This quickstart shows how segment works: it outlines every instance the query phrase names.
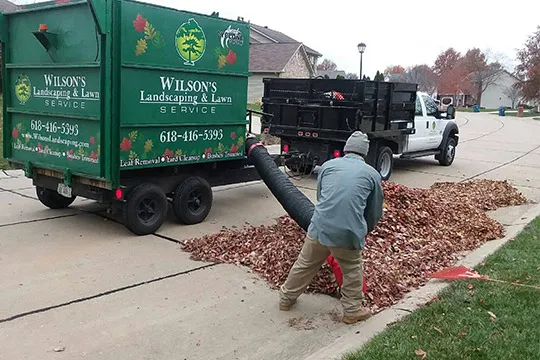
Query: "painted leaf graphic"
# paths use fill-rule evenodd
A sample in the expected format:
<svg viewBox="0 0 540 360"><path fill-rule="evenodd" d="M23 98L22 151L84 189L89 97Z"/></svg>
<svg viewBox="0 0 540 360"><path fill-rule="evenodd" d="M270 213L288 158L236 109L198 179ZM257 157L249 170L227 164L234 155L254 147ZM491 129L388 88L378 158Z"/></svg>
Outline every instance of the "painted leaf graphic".
<svg viewBox="0 0 540 360"><path fill-rule="evenodd" d="M237 146L233 144L230 149L230 153L236 153L238 152L238 148Z"/></svg>
<svg viewBox="0 0 540 360"><path fill-rule="evenodd" d="M174 157L174 154L172 150L168 149L166 149L165 153L164 151L163 157L168 158L170 158Z"/></svg>
<svg viewBox="0 0 540 360"><path fill-rule="evenodd" d="M227 61L226 56L224 55L220 55L220 56L218 60L218 68L220 69L224 67L226 65Z"/></svg>
<svg viewBox="0 0 540 360"><path fill-rule="evenodd" d="M13 139L17 139L19 136L19 129L15 128L14 128L12 132L12 137Z"/></svg>
<svg viewBox="0 0 540 360"><path fill-rule="evenodd" d="M138 133L136 130L129 133L129 138L131 141L135 141L137 138Z"/></svg>
<svg viewBox="0 0 540 360"><path fill-rule="evenodd" d="M226 57L227 63L232 65L233 64L236 62L237 58L237 54L232 51L233 50L229 50L229 52L227 56Z"/></svg>
<svg viewBox="0 0 540 360"><path fill-rule="evenodd" d="M136 56L139 56L146 52L147 48L147 43L145 39L139 39L137 42L136 48L135 50Z"/></svg>
<svg viewBox="0 0 540 360"><path fill-rule="evenodd" d="M159 31L156 31L156 34L154 40L153 38L153 43L155 47L160 48L161 48L165 45L165 41L163 37Z"/></svg>
<svg viewBox="0 0 540 360"><path fill-rule="evenodd" d="M144 31L147 23L147 19L146 19L139 14L138 14L136 18L133 22L134 27L136 31L140 32Z"/></svg>
<svg viewBox="0 0 540 360"><path fill-rule="evenodd" d="M129 158L130 160L134 160L137 159L138 156L137 155L134 151L130 151Z"/></svg>
<svg viewBox="0 0 540 360"><path fill-rule="evenodd" d="M239 137L238 142L238 147L241 147L244 143L244 139L243 137Z"/></svg>
<svg viewBox="0 0 540 360"><path fill-rule="evenodd" d="M121 141L120 147L122 151L129 151L131 149L132 145L132 143L128 138L124 137L122 143Z"/></svg>
<svg viewBox="0 0 540 360"><path fill-rule="evenodd" d="M217 153L219 154L223 154L225 151L225 146L221 143L218 144Z"/></svg>
<svg viewBox="0 0 540 360"><path fill-rule="evenodd" d="M233 140L236 139L236 133L234 132L232 132L230 136L232 140L233 138Z"/></svg>
<svg viewBox="0 0 540 360"><path fill-rule="evenodd" d="M146 39L151 40L155 39L156 35L157 35L156 32L155 28L148 22L146 22L146 25L144 29L145 37Z"/></svg>
<svg viewBox="0 0 540 360"><path fill-rule="evenodd" d="M179 150L176 150L175 154L177 157L181 157L183 155L183 151L181 149L177 149Z"/></svg>
<svg viewBox="0 0 540 360"><path fill-rule="evenodd" d="M151 151L153 147L153 143L151 139L147 140L146 139L144 146L144 152L147 153Z"/></svg>

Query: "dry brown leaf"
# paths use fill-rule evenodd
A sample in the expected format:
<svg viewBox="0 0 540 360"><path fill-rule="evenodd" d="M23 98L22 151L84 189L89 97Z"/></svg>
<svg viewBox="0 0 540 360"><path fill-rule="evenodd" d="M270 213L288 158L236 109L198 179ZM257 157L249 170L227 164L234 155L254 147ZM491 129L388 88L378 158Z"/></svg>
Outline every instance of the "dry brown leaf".
<svg viewBox="0 0 540 360"><path fill-rule="evenodd" d="M456 335L459 337L464 337L468 334L465 332L460 332Z"/></svg>
<svg viewBox="0 0 540 360"><path fill-rule="evenodd" d="M415 354L418 356L422 356L422 359L426 359L427 357L427 353L421 349L419 349L415 351Z"/></svg>
<svg viewBox="0 0 540 360"><path fill-rule="evenodd" d="M434 330L441 334L443 334L442 330L438 329L440 328L434 327Z"/></svg>
<svg viewBox="0 0 540 360"><path fill-rule="evenodd" d="M488 312L488 313L491 319L494 320L497 318L495 314L493 312L489 311Z"/></svg>
<svg viewBox="0 0 540 360"><path fill-rule="evenodd" d="M383 185L386 206L383 218L378 225L366 238L366 247L363 252L364 274L367 284L366 303L373 311L379 311L394 305L403 298L406 293L427 283L430 274L454 265L458 256L464 252L474 250L487 241L504 237L504 226L490 217L484 212L498 207L524 204L528 201L506 181L475 180L461 183L436 183L429 189L412 188L386 181ZM289 216L282 216L271 226L251 226L247 222L244 228L230 229L225 228L218 233L186 241L181 245L195 260L234 264L248 267L268 282L271 288L277 289L285 280L302 247L305 233ZM331 295L336 293L337 284L329 266L325 263L306 291Z"/></svg>

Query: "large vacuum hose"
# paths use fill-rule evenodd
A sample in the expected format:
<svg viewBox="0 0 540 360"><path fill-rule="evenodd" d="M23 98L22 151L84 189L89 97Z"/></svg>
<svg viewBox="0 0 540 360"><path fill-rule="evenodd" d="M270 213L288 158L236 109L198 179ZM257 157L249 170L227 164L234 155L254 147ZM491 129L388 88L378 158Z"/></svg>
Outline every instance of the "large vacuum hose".
<svg viewBox="0 0 540 360"><path fill-rule="evenodd" d="M249 161L254 165L264 182L289 215L300 227L306 231L309 227L314 210L314 205L289 179L277 166L265 147L255 138L246 138L246 150Z"/></svg>

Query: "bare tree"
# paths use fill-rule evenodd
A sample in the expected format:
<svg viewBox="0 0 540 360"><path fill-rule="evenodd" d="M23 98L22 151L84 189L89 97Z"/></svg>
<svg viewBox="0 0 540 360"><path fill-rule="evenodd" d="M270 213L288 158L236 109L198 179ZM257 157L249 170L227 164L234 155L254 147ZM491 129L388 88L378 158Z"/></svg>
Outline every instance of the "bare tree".
<svg viewBox="0 0 540 360"><path fill-rule="evenodd" d="M345 78L348 79L356 79L360 78L358 76L358 74L354 73L346 73Z"/></svg>
<svg viewBox="0 0 540 360"><path fill-rule="evenodd" d="M432 94L437 90L437 76L431 67L425 65L416 65L407 69L406 72L406 81L409 82L418 84L418 90Z"/></svg>
<svg viewBox="0 0 540 360"><path fill-rule="evenodd" d="M521 99L522 95L522 94L520 89L514 86L509 86L508 88L507 86L503 92L511 101L512 103L512 108L515 108L515 104Z"/></svg>
<svg viewBox="0 0 540 360"><path fill-rule="evenodd" d="M496 84L505 70L502 64L489 58L479 48L474 48L469 50L468 50L463 59L465 68L466 68L469 74L469 78L476 90L476 100L478 104L481 104L482 95L490 85ZM489 51L487 55L491 55Z"/></svg>
<svg viewBox="0 0 540 360"><path fill-rule="evenodd" d="M337 64L331 60L327 59L325 59L317 66L317 70L324 71L333 71L337 70Z"/></svg>

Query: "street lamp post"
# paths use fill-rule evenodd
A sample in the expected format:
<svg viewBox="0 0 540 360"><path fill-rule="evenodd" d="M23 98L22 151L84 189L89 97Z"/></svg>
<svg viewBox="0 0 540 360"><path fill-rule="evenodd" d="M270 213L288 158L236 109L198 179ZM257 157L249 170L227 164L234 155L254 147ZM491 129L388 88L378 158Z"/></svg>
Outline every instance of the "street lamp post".
<svg viewBox="0 0 540 360"><path fill-rule="evenodd" d="M359 79L362 80L362 71L363 53L364 53L366 48L366 44L364 43L359 43L357 46L358 50L360 54L360 72Z"/></svg>

